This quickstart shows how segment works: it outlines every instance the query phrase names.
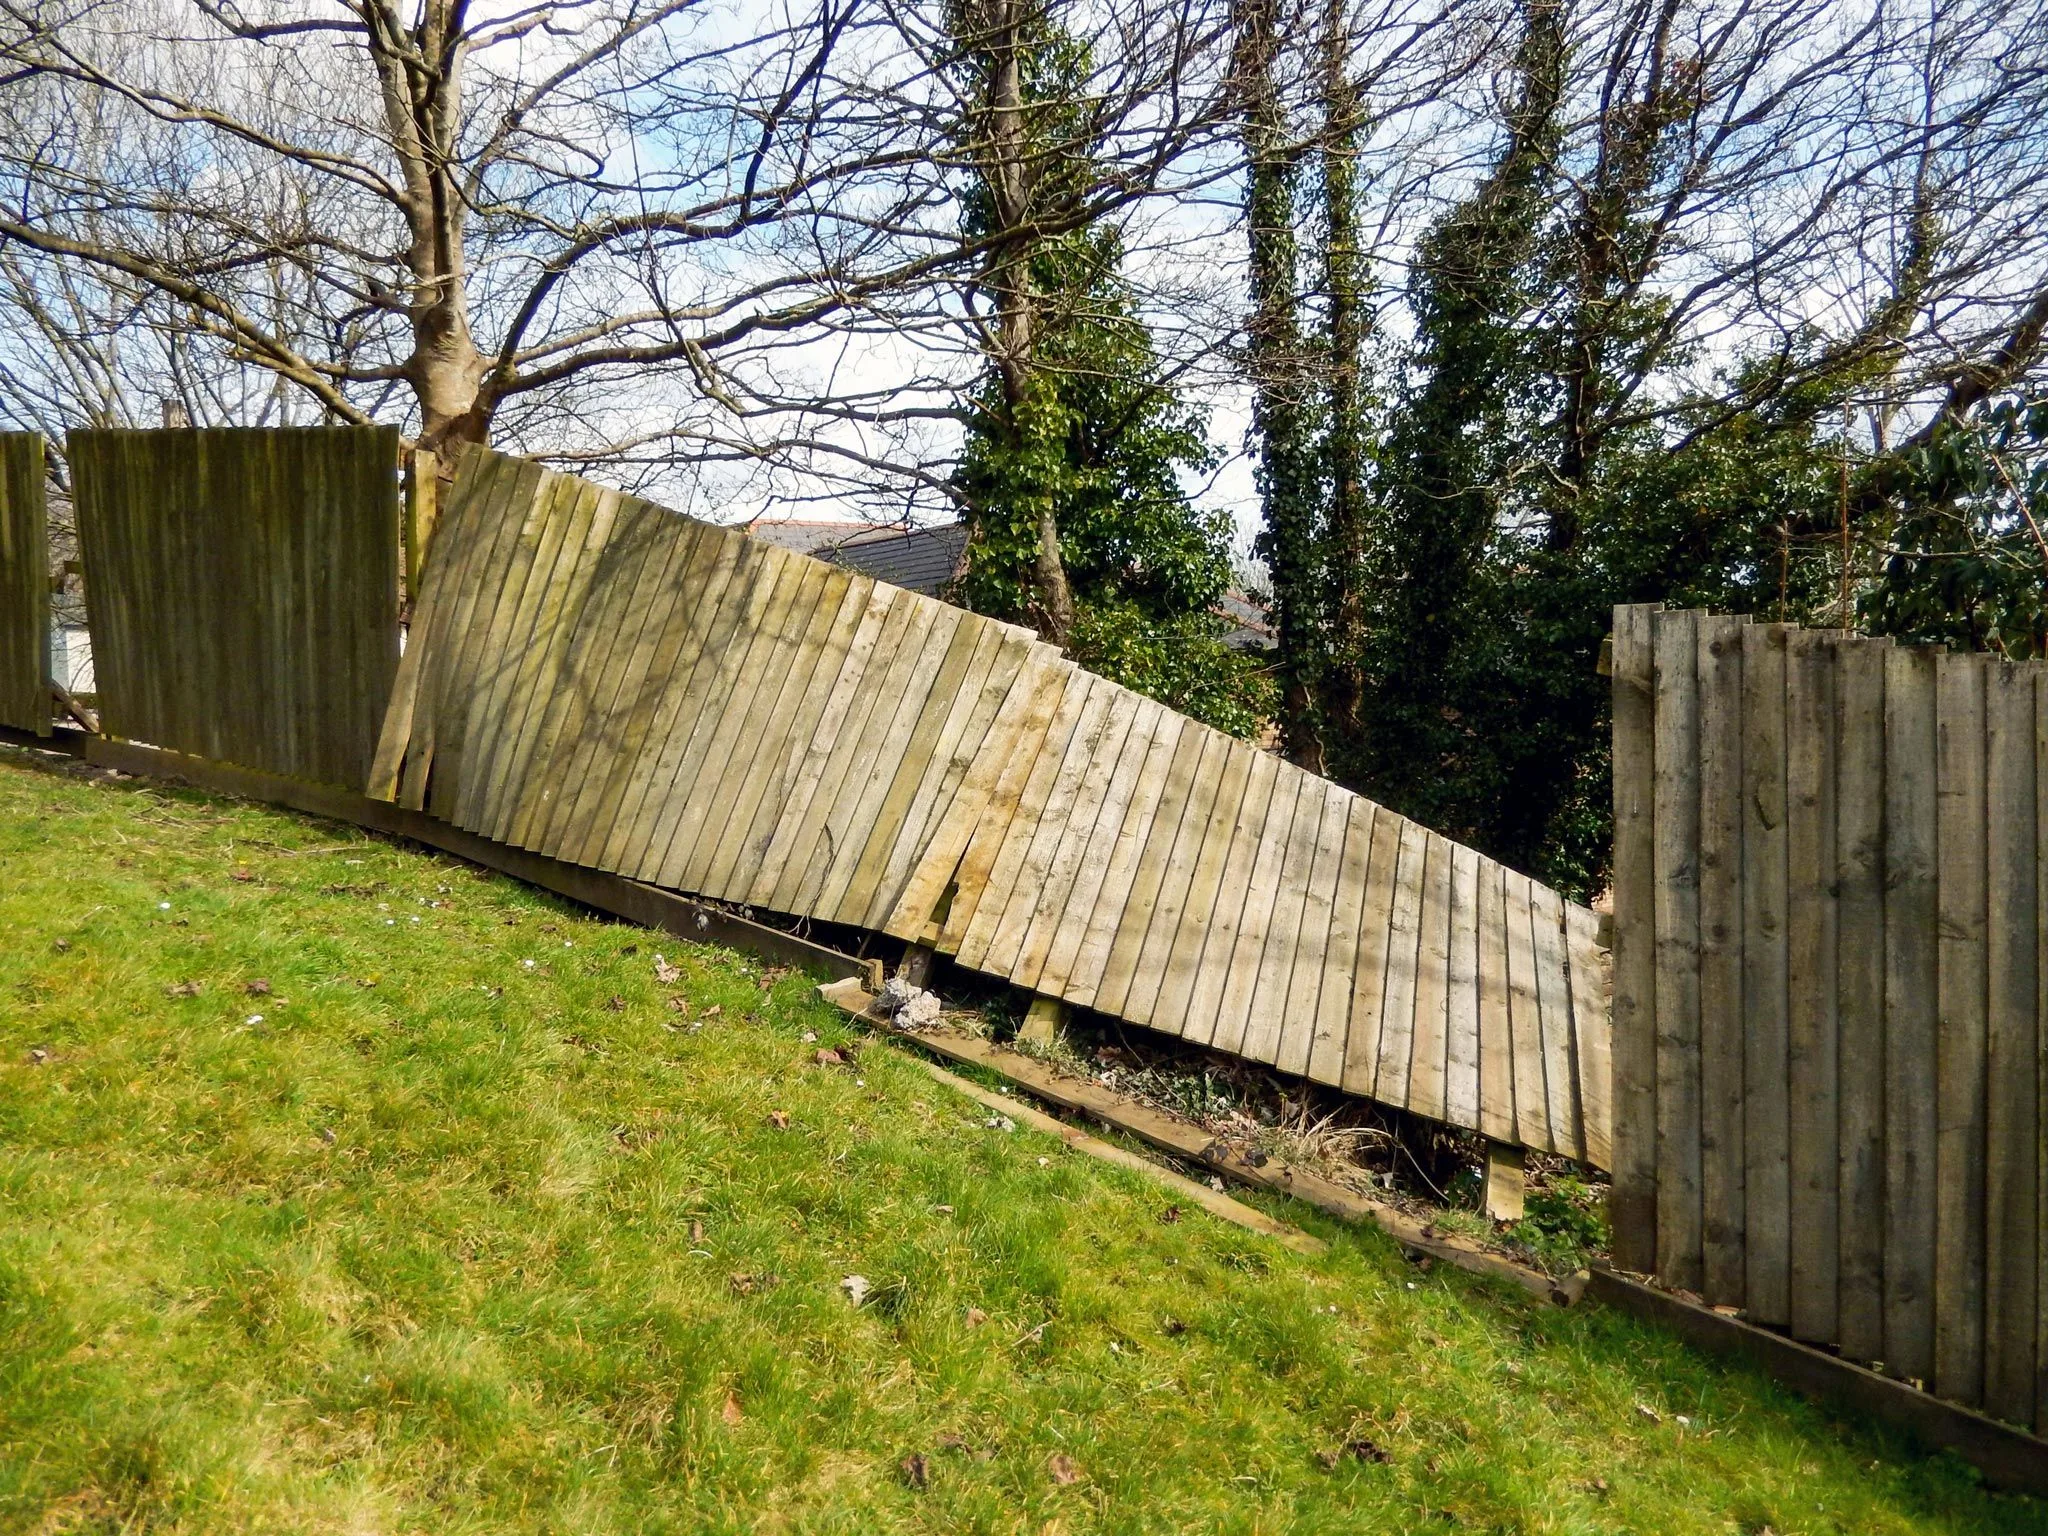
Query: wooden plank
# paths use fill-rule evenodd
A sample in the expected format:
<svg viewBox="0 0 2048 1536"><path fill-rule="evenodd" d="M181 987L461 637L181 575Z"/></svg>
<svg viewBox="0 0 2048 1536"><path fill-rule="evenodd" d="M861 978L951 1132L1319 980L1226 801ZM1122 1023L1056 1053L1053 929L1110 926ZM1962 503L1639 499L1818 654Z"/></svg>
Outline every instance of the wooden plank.
<svg viewBox="0 0 2048 1536"><path fill-rule="evenodd" d="M1347 811L1338 787L1309 773L1295 790L1294 821L1280 866L1280 881L1245 1019L1239 1055L1280 1065L1284 1033L1296 1036L1294 1055L1304 1066L1309 1058L1309 1036L1315 1027L1315 998L1323 982L1323 940L1329 931L1329 896L1318 909L1311 909L1311 889L1319 871L1334 880ZM1283 1070L1300 1072L1300 1064Z"/></svg>
<svg viewBox="0 0 2048 1536"><path fill-rule="evenodd" d="M1312 1081L1339 1085L1345 1077L1345 1049L1351 1026L1361 923L1375 826L1380 813L1375 803L1347 793L1341 844L1330 899L1312 1041L1305 1069Z"/></svg>
<svg viewBox="0 0 2048 1536"><path fill-rule="evenodd" d="M2036 1228L2038 1240L2036 1361L2048 1366L2048 674L2048 668L2037 665L2028 668L2035 676L2036 890L2036 1001L2037 1057ZM2038 1432L2048 1432L2048 1369L2037 1369L2033 1425Z"/></svg>
<svg viewBox="0 0 2048 1536"><path fill-rule="evenodd" d="M1934 1370L1933 1260L1935 1243L1937 894L1935 656L1928 650L1899 648L1885 654L1885 1078L1884 1363L1887 1371L1908 1380L1930 1380Z"/></svg>
<svg viewBox="0 0 2048 1536"><path fill-rule="evenodd" d="M1542 1045L1541 1000L1536 972L1534 883L1526 876L1509 870L1504 880L1509 981L1509 1012L1516 1109L1515 1142L1524 1146L1547 1146L1552 1139L1549 1118L1549 1102Z"/></svg>
<svg viewBox="0 0 2048 1536"><path fill-rule="evenodd" d="M1250 899L1255 867L1259 864L1280 777L1280 760L1268 754L1253 752L1238 813L1232 824L1222 859L1213 866L1213 881L1199 867L1183 917L1160 1008L1156 1008L1152 1025L1201 1043L1211 1040L1229 976L1239 930ZM1176 1014L1165 1009L1166 987L1176 986L1176 971L1185 971L1186 1005ZM1292 798L1282 801L1283 815L1291 816Z"/></svg>
<svg viewBox="0 0 2048 1536"><path fill-rule="evenodd" d="M1787 626L1773 625L1745 628L1743 671L1744 872L1745 1124L1745 1187L1746 1307L1758 1321L1782 1327L1790 1320L1789 1005L1787 986L1787 876L1784 678Z"/></svg>
<svg viewBox="0 0 2048 1536"><path fill-rule="evenodd" d="M1035 653L1036 680L1022 695L1022 711L1013 713L1007 700L1004 713L1013 723L982 753L985 761L999 770L989 784L986 807L976 818L953 873L953 893L937 947L955 954L986 898L998 903L1006 899L1009 890L993 886L993 879L1037 774L1054 775L1088 685L1086 675L1064 660ZM946 868L943 858L931 866L935 873ZM998 910L989 912L990 923L999 920Z"/></svg>
<svg viewBox="0 0 2048 1536"><path fill-rule="evenodd" d="M1653 800L1655 883L1657 1274L1668 1282L1697 1292L1703 1284L1703 1226L1701 1117L1700 876L1701 807L1698 615L1691 612L1663 612L1653 615L1655 749Z"/></svg>
<svg viewBox="0 0 2048 1536"><path fill-rule="evenodd" d="M2041 1043L2038 1018L2040 928L2035 724L2036 669L1995 663L1986 681L1987 915L1987 1039L1985 1372L1984 1407L2003 1420L2030 1425L2035 1417L2041 1233L2039 1225L2041 1106L2038 1083Z"/></svg>
<svg viewBox="0 0 2048 1536"><path fill-rule="evenodd" d="M1452 844L1447 1014L1447 1039L1443 1118L1450 1124L1473 1130L1480 1127L1480 1022L1478 992L1479 958L1478 915L1481 856L1466 846Z"/></svg>
<svg viewBox="0 0 2048 1536"><path fill-rule="evenodd" d="M1836 817L1838 1090L1839 1094L1838 1343L1847 1357L1868 1363L1884 1356L1885 1090L1884 1009L1885 973L1885 642L1849 637L1838 644L1836 659Z"/></svg>
<svg viewBox="0 0 2048 1536"><path fill-rule="evenodd" d="M1985 670L1982 658L1968 654L1943 654L1936 657L1938 972L1934 1390L1946 1398L1973 1406L1982 1402L1984 1360L1986 1056L1987 1051L1985 719Z"/></svg>
<svg viewBox="0 0 2048 1536"><path fill-rule="evenodd" d="M1177 819L1200 751L1193 722L1173 711L1162 709L1119 827L1085 931L1071 960L1065 964L1062 995L1077 1007L1095 1006L1140 873L1140 864L1163 806ZM1057 944L1048 966L1057 969L1061 958Z"/></svg>
<svg viewBox="0 0 2048 1536"><path fill-rule="evenodd" d="M1509 1017L1509 972L1505 870L1494 861L1481 858L1477 895L1478 959L1477 991L1479 1054L1479 1131L1493 1143L1515 1143L1517 1136L1513 1039Z"/></svg>
<svg viewBox="0 0 2048 1536"><path fill-rule="evenodd" d="M1147 805L1154 804L1178 739L1180 716L1153 701L1140 699L1120 758L1100 765L1107 787L1092 836L1072 878L1070 895L1034 988L1078 1004L1082 996L1093 997L1094 975L1106 954L1115 919L1099 923L1098 916L1105 906L1120 914L1138 839L1137 829L1148 817ZM1092 958L1086 950L1091 938L1098 946Z"/></svg>
<svg viewBox="0 0 2048 1536"><path fill-rule="evenodd" d="M1746 1296L1744 1066L1746 1033L1743 1006L1743 692L1743 620L1702 614L1698 638L1698 925L1699 1137L1703 1295L1710 1304L1742 1306Z"/></svg>
<svg viewBox="0 0 2048 1536"><path fill-rule="evenodd" d="M1028 645L1021 665L969 761L939 823L927 839L884 925L885 931L904 937L916 937L942 908L949 916L958 904L947 893L967 888L954 878L965 871L968 851L978 837L991 862L1010 813L1063 691L1065 674L1057 654L1048 647ZM1014 774L1012 792L999 806L995 801L997 786ZM973 887L978 892L987 872L982 864Z"/></svg>
<svg viewBox="0 0 2048 1536"><path fill-rule="evenodd" d="M1140 983L1135 983L1124 1016L1168 1033L1179 1033L1188 1013L1188 1005L1224 866L1243 814L1263 818L1265 798L1247 810L1247 791L1258 754L1227 738L1218 738L1213 791L1198 779L1198 789L1206 791L1189 807L1139 964Z"/></svg>
<svg viewBox="0 0 2048 1536"><path fill-rule="evenodd" d="M1615 609L1611 669L1615 945L1612 1026L1614 1077L1614 1162L1609 1209L1615 1262L1622 1269L1651 1273L1657 1261L1655 910L1654 770L1655 766L1653 608L1631 604Z"/></svg>
<svg viewBox="0 0 2048 1536"><path fill-rule="evenodd" d="M47 738L52 733L49 651L51 629L49 567L43 438L35 433L0 432L0 723Z"/></svg>
<svg viewBox="0 0 2048 1536"><path fill-rule="evenodd" d="M1418 824L1404 820L1399 830L1400 852L1394 875L1385 966L1386 979L1375 1076L1371 1096L1398 1107L1406 1106L1413 1045L1419 971L1422 963L1423 923L1431 835Z"/></svg>
<svg viewBox="0 0 2048 1536"><path fill-rule="evenodd" d="M1157 993L1157 970L1141 973L1140 960L1148 945L1173 871L1191 872L1190 864L1173 862L1183 834L1206 819L1205 794L1212 797L1225 748L1221 734L1190 720L1184 723L1150 827L1135 854L1129 892L1117 917L1115 930L1090 1005L1102 1011L1126 1015L1134 981L1143 973L1149 980L1148 992Z"/></svg>
<svg viewBox="0 0 2048 1536"><path fill-rule="evenodd" d="M1000 841L991 858L984 850L994 844L994 838L980 850L970 843L960 884L961 895L969 898L965 914L959 899L946 926L947 936L958 933L956 954L961 964L980 969L1011 902L1017 898L1021 874L1040 828L1040 819L1064 773L1077 734L1085 721L1098 722L1103 702L1095 696L1102 681L1078 669L1070 675L1056 709L1027 767L1014 779L1015 789L1002 800L1011 807ZM966 877L971 867L975 879L971 887Z"/></svg>
<svg viewBox="0 0 2048 1536"><path fill-rule="evenodd" d="M1276 1066L1286 1073L1307 1075L1319 1041L1326 1042L1326 1059L1341 1048L1341 1027L1320 1030L1321 995L1329 950L1329 935L1351 813L1360 798L1327 781L1320 785L1322 800L1294 943L1287 992L1274 1003L1273 1025L1264 1022L1265 999L1254 1005L1261 1029L1276 1027L1278 1031L1272 1054ZM1355 913L1346 937L1355 950Z"/></svg>
<svg viewBox="0 0 2048 1536"><path fill-rule="evenodd" d="M1408 1071L1404 1095L1387 1099L1435 1120L1444 1118L1450 952L1452 843L1434 833L1427 834L1415 985L1415 1003L1407 1052ZM1383 1079L1388 1062L1382 1059Z"/></svg>
<svg viewBox="0 0 2048 1536"><path fill-rule="evenodd" d="M1305 800L1312 813L1320 808L1320 784L1295 766L1276 760L1276 775L1265 822L1250 868L1250 874L1235 933L1209 1039L1216 1048L1245 1056L1251 1012L1268 945L1272 940L1276 912L1284 891L1290 852L1297 847L1296 830ZM1312 850L1312 833L1301 862ZM1268 1055L1254 1055L1253 1060L1270 1060Z"/></svg>
<svg viewBox="0 0 2048 1536"><path fill-rule="evenodd" d="M1533 881L1531 891L1533 963L1541 1018L1549 1141L1531 1144L1533 1149L1584 1160L1579 1088L1579 1066L1576 1059L1566 976L1564 902L1556 891Z"/></svg>
<svg viewBox="0 0 2048 1536"><path fill-rule="evenodd" d="M1839 1135L1835 878L1836 871L1834 650L1830 636L1802 629L1789 636L1786 665L1788 930L1787 961L1789 1095L1790 1269L1790 1324L1795 1337L1835 1343L1838 1323Z"/></svg>
<svg viewBox="0 0 2048 1536"><path fill-rule="evenodd" d="M1394 935L1392 912L1404 838L1411 823L1382 807L1375 807L1362 891L1356 955L1352 965L1352 990L1340 1085L1348 1092L1370 1097L1377 1078L1381 1037L1389 982L1389 954Z"/></svg>
<svg viewBox="0 0 2048 1536"><path fill-rule="evenodd" d="M1584 1159L1596 1168L1612 1168L1612 1078L1611 1035L1608 1015L1611 986L1608 955L1598 944L1599 920L1592 911L1573 903L1566 903L1566 940L1570 969L1571 1005L1579 1071Z"/></svg>

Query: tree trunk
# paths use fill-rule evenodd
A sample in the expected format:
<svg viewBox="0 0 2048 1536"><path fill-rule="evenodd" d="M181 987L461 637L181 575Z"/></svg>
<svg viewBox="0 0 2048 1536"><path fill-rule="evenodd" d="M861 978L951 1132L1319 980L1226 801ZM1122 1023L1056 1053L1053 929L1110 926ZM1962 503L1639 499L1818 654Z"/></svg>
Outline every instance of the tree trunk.
<svg viewBox="0 0 2048 1536"><path fill-rule="evenodd" d="M1328 679L1323 690L1328 732L1348 737L1360 730L1364 609L1362 586L1366 548L1364 471L1365 451L1360 372L1364 337L1363 272L1358 240L1355 157L1359 97L1350 75L1344 0L1330 0L1324 43L1322 178L1325 209L1324 281L1328 308L1328 367L1325 466L1328 474L1327 579L1330 622Z"/></svg>

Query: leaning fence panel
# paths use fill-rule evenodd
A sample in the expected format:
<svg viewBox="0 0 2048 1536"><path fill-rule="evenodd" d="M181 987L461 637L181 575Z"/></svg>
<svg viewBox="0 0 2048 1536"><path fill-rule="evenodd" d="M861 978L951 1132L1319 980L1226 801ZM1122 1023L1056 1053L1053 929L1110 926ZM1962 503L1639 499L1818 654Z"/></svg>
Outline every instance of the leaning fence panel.
<svg viewBox="0 0 2048 1536"><path fill-rule="evenodd" d="M50 630L50 579L46 507L44 440L35 433L0 433L0 724L44 736L51 735L53 714L49 660Z"/></svg>

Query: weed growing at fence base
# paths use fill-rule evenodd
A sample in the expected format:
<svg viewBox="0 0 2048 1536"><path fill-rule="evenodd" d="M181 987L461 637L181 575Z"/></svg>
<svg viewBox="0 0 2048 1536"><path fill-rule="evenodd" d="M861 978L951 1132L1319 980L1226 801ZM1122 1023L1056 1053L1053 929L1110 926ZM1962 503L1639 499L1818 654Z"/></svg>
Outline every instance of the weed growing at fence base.
<svg viewBox="0 0 2048 1536"><path fill-rule="evenodd" d="M268 809L30 771L13 755L0 778L0 1530L1299 1531L2013 1532L2041 1528L2037 1506L1985 1496L1956 1463L1919 1460L1611 1314L1543 1311L1455 1272L1411 1268L1387 1241L1275 1204L1335 1244L1314 1262L1172 1203L1157 1186L990 1121L881 1043L820 1066L818 1051L858 1045L802 977L586 916L494 876Z"/></svg>

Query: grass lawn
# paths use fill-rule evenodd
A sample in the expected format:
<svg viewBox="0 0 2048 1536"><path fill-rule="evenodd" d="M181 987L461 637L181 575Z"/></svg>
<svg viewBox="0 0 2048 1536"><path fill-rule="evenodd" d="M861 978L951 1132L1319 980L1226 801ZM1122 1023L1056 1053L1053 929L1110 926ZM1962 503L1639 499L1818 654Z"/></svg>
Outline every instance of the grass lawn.
<svg viewBox="0 0 2048 1536"><path fill-rule="evenodd" d="M1274 1204L1334 1245L1313 1261L1192 1210L1175 1218L1160 1187L999 1123L880 1043L843 1068L812 1062L850 1031L801 976L588 916L501 878L283 812L142 786L58 777L0 750L0 1531L477 1531L2008 1532L2048 1530L2041 1505L1986 1494L1957 1461L1922 1458L1608 1312L1547 1310L1453 1270L1418 1271L1384 1238ZM840 1282L854 1274L873 1288L857 1308ZM656 980L656 951L682 968L673 985Z"/></svg>

